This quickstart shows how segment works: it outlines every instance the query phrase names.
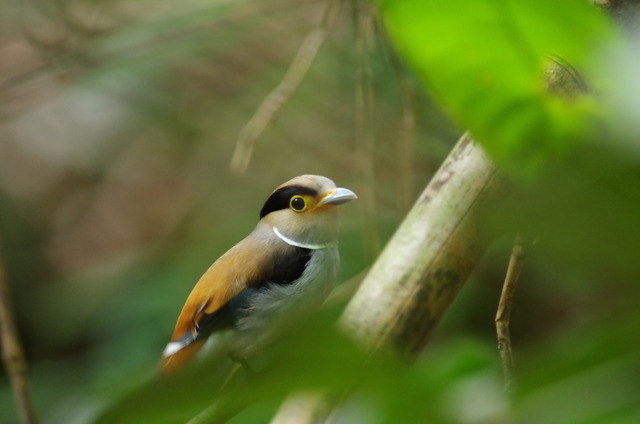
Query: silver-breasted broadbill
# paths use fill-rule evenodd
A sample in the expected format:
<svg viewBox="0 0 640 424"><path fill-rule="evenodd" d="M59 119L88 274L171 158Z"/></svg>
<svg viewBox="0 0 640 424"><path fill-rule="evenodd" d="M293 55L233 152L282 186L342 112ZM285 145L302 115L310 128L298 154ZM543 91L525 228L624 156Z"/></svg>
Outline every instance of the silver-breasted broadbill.
<svg viewBox="0 0 640 424"><path fill-rule="evenodd" d="M178 369L200 349L210 335L231 333L236 347L230 354L240 357L246 356L252 349L268 342L274 331L282 322L293 320L318 306L328 295L336 278L339 266L338 239L338 213L337 206L357 198L351 190L337 187L329 178L313 175L302 175L288 181L280 186L269 196L260 212L260 220L252 232L213 263L200 279L190 293L179 316L172 336L163 353L162 368L163 373L171 373Z"/></svg>

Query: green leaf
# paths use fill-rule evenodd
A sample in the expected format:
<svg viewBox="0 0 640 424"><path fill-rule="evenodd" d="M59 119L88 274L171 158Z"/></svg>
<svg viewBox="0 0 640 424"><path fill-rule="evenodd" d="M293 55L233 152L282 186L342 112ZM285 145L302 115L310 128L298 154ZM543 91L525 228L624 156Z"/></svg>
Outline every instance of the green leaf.
<svg viewBox="0 0 640 424"><path fill-rule="evenodd" d="M559 56L581 69L588 69L594 51L610 33L607 21L583 1L526 0L522 1L498 0L465 1L421 0L382 1L381 8L384 22L401 55L412 65L426 86L431 89L462 126L467 127L498 164L516 176L528 176L546 163L562 156L574 146L592 136L596 115L592 102L583 97L569 101L553 97L545 90L544 73L551 54Z"/></svg>

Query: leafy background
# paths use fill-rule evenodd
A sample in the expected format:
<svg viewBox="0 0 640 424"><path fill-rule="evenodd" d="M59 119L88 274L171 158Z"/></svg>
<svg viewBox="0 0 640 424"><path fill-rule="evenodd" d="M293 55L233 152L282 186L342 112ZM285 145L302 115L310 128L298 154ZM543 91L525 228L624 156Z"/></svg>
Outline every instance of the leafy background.
<svg viewBox="0 0 640 424"><path fill-rule="evenodd" d="M0 5L0 236L16 316L27 355L36 410L43 423L68 423L101 422L185 422L211 403L228 364L207 363L170 385L153 381L157 362L185 296L209 263L252 229L263 200L276 185L300 173L320 173L359 193L360 200L343 208L341 285L324 312L256 361L266 370L248 385L240 377L226 390L230 399L258 399L231 422L267 422L292 388L323 387L346 395L334 422L578 423L634 423L640 421L640 317L637 312L640 217L638 25L631 10L618 11L622 24L582 1L421 1L341 2L324 43L304 81L259 140L247 173L237 175L228 168L239 132L271 89L278 84L305 36L319 25L326 2L308 0L236 1L35 1L19 3L5 0ZM413 364L382 354L365 361L356 345L330 329L350 293L463 130L471 129L513 187L485 210L484 231L495 241L423 353ZM533 239L514 307L512 328L519 390L505 395L492 322L515 229ZM564 101L547 94L541 77L550 52L579 68L595 94ZM0 422L16 422L11 390L4 374L0 382ZM370 33L363 24L379 17Z"/></svg>

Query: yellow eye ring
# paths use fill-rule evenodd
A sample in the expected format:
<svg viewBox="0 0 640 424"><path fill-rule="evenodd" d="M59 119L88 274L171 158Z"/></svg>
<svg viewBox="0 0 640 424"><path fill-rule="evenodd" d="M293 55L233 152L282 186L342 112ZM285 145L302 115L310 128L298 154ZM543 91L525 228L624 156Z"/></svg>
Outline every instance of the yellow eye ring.
<svg viewBox="0 0 640 424"><path fill-rule="evenodd" d="M295 195L291 197L289 205L292 210L299 213L305 211L307 208L307 203L303 196L297 195Z"/></svg>

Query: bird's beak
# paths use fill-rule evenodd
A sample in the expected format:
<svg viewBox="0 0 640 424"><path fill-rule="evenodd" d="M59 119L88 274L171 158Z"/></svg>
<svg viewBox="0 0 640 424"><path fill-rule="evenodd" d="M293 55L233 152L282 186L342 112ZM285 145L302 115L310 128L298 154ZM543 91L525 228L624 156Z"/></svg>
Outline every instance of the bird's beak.
<svg viewBox="0 0 640 424"><path fill-rule="evenodd" d="M358 199L355 193L345 188L336 188L325 195L320 202L321 205L340 205L345 203L351 200Z"/></svg>

